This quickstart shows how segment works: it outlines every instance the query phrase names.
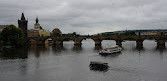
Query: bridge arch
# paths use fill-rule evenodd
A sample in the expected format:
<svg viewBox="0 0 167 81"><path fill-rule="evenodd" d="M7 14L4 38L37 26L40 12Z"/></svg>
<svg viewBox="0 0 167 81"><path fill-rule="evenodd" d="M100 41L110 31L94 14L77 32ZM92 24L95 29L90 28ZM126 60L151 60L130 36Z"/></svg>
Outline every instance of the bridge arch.
<svg viewBox="0 0 167 81"><path fill-rule="evenodd" d="M83 46L87 45L94 46L95 43L94 40L90 38L85 38L87 39L82 39L81 41L82 45L85 45Z"/></svg>
<svg viewBox="0 0 167 81"><path fill-rule="evenodd" d="M133 36L129 35L131 36L120 35L104 36L97 35L93 36L94 35L90 36L63 36L53 37L51 36L54 41L56 45L63 45L63 42L67 40L72 40L74 43L74 45L82 45L83 40L86 39L92 39L95 43L95 45L102 45L102 41L103 42L106 40L115 40L117 45L122 45L122 42L127 41L136 41L136 45L138 46L142 45L141 46L143 45L143 41L146 39L150 39L151 38L156 40L158 46L159 45L165 45L165 41L167 40L166 36L154 36L138 35L131 35ZM41 39L39 37L39 41L47 40L45 38Z"/></svg>
<svg viewBox="0 0 167 81"><path fill-rule="evenodd" d="M63 38L61 41L60 39L61 45L64 45L72 43L74 44L75 42L76 41L72 38Z"/></svg>
<svg viewBox="0 0 167 81"><path fill-rule="evenodd" d="M116 45L116 41L114 40L102 40L102 47L106 47L104 48L109 47L110 47L114 45Z"/></svg>
<svg viewBox="0 0 167 81"><path fill-rule="evenodd" d="M29 44L33 45L37 44L37 41L34 39L29 39Z"/></svg>
<svg viewBox="0 0 167 81"><path fill-rule="evenodd" d="M52 44L52 39L49 37L45 39L44 42L46 44Z"/></svg>
<svg viewBox="0 0 167 81"><path fill-rule="evenodd" d="M29 44L36 44L40 45L45 44L45 41L50 37L48 36L44 37L29 37L28 42L29 40Z"/></svg>

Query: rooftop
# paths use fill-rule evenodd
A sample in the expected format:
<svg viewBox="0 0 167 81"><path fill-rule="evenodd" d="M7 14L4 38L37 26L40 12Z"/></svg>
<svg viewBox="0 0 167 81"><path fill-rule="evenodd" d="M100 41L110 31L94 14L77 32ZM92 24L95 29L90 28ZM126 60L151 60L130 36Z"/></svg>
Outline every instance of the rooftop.
<svg viewBox="0 0 167 81"><path fill-rule="evenodd" d="M0 28L4 28L10 25L0 25Z"/></svg>

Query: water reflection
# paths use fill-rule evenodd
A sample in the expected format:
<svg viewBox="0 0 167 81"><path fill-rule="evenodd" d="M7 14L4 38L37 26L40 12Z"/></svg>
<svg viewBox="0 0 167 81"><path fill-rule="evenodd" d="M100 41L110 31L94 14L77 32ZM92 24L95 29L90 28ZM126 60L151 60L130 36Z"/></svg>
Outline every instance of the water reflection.
<svg viewBox="0 0 167 81"><path fill-rule="evenodd" d="M82 46L80 45L74 45L73 50L73 51L80 52L82 50Z"/></svg>
<svg viewBox="0 0 167 81"><path fill-rule="evenodd" d="M162 45L161 47L160 45L156 47L156 49L161 50L167 49L166 48L166 47Z"/></svg>
<svg viewBox="0 0 167 81"><path fill-rule="evenodd" d="M19 67L19 71L22 76L26 74L27 74L27 69L28 65L27 67L27 61L26 60L22 60L22 63L20 63L18 69Z"/></svg>
<svg viewBox="0 0 167 81"><path fill-rule="evenodd" d="M142 46L136 46L136 49L139 51L144 50L144 47Z"/></svg>
<svg viewBox="0 0 167 81"><path fill-rule="evenodd" d="M43 53L48 51L49 50L49 46L45 45L32 45L30 46L29 47L29 51L30 49L33 53L34 51L35 57L39 58L37 57L40 57L40 53Z"/></svg>
<svg viewBox="0 0 167 81"><path fill-rule="evenodd" d="M52 46L52 51L56 54L60 53L63 49L63 51L67 50L63 47L65 46L59 45L55 46Z"/></svg>
<svg viewBox="0 0 167 81"><path fill-rule="evenodd" d="M141 51L144 51L145 50L143 46L136 46L135 49L132 50L137 50L139 53L140 55Z"/></svg>
<svg viewBox="0 0 167 81"><path fill-rule="evenodd" d="M159 51L160 54L164 54L163 53L166 49L166 47L162 45L163 46L158 46L154 49L157 51Z"/></svg>
<svg viewBox="0 0 167 81"><path fill-rule="evenodd" d="M23 59L28 58L28 48L27 47L23 47L21 48L7 49L2 50L1 54L1 58L4 59L14 59L18 58Z"/></svg>
<svg viewBox="0 0 167 81"><path fill-rule="evenodd" d="M102 50L102 46L100 45L95 45L94 50L98 50L96 51Z"/></svg>
<svg viewBox="0 0 167 81"><path fill-rule="evenodd" d="M53 81L57 80L60 81L95 81L101 81L99 80L106 81L111 81L109 80L118 81L153 81L151 80L160 81L165 81L167 80L165 76L167 75L166 69L167 67L167 57L166 52L167 54L167 50L166 48L162 48L156 47L156 44L152 43L149 42L151 41L145 41L144 47L140 48L136 47L134 42L124 43L122 53L113 55L106 56L106 57L99 55L97 51L101 50L102 46L95 46L94 48L94 42L86 43L85 43L81 46L76 46L75 47L73 43L67 43L63 45L65 46L50 46L45 45L45 46L33 45L29 47L29 51L25 48L14 49L9 51L6 51L0 54L1 58L0 63L1 63L0 68L1 75L0 76L0 81L17 81L21 80L30 81L36 80L34 81L42 81L40 80L48 81L52 80ZM89 65L91 61L100 61L108 64L111 67L108 69L104 69L90 68ZM109 47L116 44L114 44L109 42L105 42L106 44L102 44L103 46L104 48ZM28 58L26 59L11 59L13 58ZM6 60L6 58L7 58L12 60ZM61 55L56 56L58 55L57 54L63 54ZM108 73L103 73L103 72L107 72ZM156 79L159 78L159 80ZM80 52L78 53L75 52ZM28 52L28 57L27 55ZM118 78L115 77L120 77Z"/></svg>

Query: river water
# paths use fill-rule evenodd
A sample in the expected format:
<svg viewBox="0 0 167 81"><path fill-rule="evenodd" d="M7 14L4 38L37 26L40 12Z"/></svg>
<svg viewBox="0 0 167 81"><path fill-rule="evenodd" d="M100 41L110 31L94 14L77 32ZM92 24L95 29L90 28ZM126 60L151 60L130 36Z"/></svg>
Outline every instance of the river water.
<svg viewBox="0 0 167 81"><path fill-rule="evenodd" d="M72 41L66 42L64 42L64 47L60 48L55 47L46 45L45 47L41 46L32 46L28 49L22 48L11 50L9 50L3 53L0 53L0 81L167 81L167 50L166 48L162 49L157 49L156 47L156 43L155 41L147 40L144 41L143 49L140 49L136 48L136 43L133 41L129 41L123 42L123 49L122 53L116 54L115 55L103 56L99 55L98 53L101 48L105 48L110 47L113 45L115 45L115 41L107 40L103 41L102 43L102 47L98 46L96 48L93 41L88 39L89 40L84 40L81 47L74 46ZM108 70L106 71L102 71L90 70L89 65L91 61L95 61L106 62L110 66Z"/></svg>

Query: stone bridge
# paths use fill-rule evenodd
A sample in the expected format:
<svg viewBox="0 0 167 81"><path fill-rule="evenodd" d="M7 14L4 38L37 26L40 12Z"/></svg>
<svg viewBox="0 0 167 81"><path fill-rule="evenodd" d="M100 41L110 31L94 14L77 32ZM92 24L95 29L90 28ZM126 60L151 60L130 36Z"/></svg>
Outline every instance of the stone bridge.
<svg viewBox="0 0 167 81"><path fill-rule="evenodd" d="M92 36L94 35L88 36L59 36L53 37L55 36L38 37L29 37L29 39L30 41L35 40L36 42L36 44L44 44L46 39L51 38L52 40L53 45L63 45L63 41L70 40L74 41L74 45L82 45L82 40L91 39L95 42L95 45L101 45L101 42L104 40L114 40L116 41L116 45L120 45L121 47L122 43L122 42L127 41L136 41L136 46L143 46L143 41L147 39L155 40L157 42L157 46L165 46L165 43L167 39L167 35L162 34L160 35L142 35L138 34L140 35L116 35L106 36L98 35Z"/></svg>
<svg viewBox="0 0 167 81"><path fill-rule="evenodd" d="M41 37L28 37L29 44L33 44L40 45L45 44L45 41L49 38L51 37L49 36L45 36Z"/></svg>

